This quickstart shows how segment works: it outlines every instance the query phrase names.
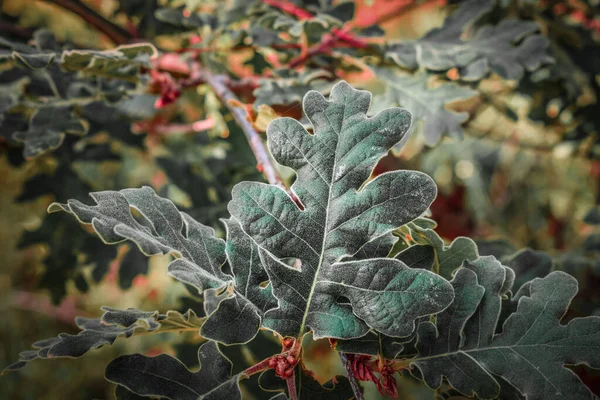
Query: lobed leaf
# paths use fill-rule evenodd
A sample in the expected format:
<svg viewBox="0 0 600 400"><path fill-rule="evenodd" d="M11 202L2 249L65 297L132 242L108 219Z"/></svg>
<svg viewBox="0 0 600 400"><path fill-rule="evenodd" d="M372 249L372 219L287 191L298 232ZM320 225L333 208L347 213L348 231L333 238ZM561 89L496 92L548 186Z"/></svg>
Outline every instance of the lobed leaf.
<svg viewBox="0 0 600 400"><path fill-rule="evenodd" d="M449 103L474 97L478 92L471 89L453 84L442 84L434 88L429 87L429 81L432 76L424 73L417 73L413 75L398 76L388 69L378 68L373 68L377 77L386 83L386 90L379 102L388 106L401 106L407 109L413 117L414 121L423 121L423 134L427 145L432 146L436 145L444 134L454 138L462 139L463 135L462 125L469 117L468 113L450 111L446 107Z"/></svg>
<svg viewBox="0 0 600 400"><path fill-rule="evenodd" d="M103 307L104 313L101 318L91 318L77 317L76 322L81 331L77 335L61 334L58 337L39 341L33 344L34 350L25 351L20 354L20 360L4 369L3 374L22 368L29 362L39 358L45 359L50 358L77 358L81 357L91 350L107 345L112 345L116 339L122 336L127 338L140 333L147 333L180 332L184 330L199 331L204 322L204 318L197 317L193 311L189 310L184 314L174 311L170 311L165 314L159 314L158 311L148 312L133 309L119 310L108 307Z"/></svg>
<svg viewBox="0 0 600 400"><path fill-rule="evenodd" d="M468 81L477 81L488 75L491 70L506 79L521 79L526 71L532 71L553 60L547 53L550 42L544 37L536 33L540 28L536 23L507 19L494 26L487 25L476 31L472 38L464 41L463 34L479 19L493 9L495 2L490 0L471 0L463 3L459 9L444 20L444 25L429 32L419 40L394 44L388 47L385 55L403 67L413 69L421 67L434 71L445 71L451 68L458 68L461 79Z"/></svg>
<svg viewBox="0 0 600 400"><path fill-rule="evenodd" d="M412 246L408 249L396 256L401 260L410 253L414 253L413 258L419 256L423 258L428 257L429 249L433 249L433 270L440 275L447 279L451 279L455 270L456 270L462 265L464 261L475 261L478 257L478 249L476 243L468 237L456 237L449 246L446 246L442 238L432 229L424 229L414 224L409 224L411 234L414 241L426 247L425 248ZM407 252L407 255L402 254Z"/></svg>
<svg viewBox="0 0 600 400"><path fill-rule="evenodd" d="M108 380L125 387L130 391L141 396L153 396L176 400L200 400L241 399L242 395L239 385L240 374L231 376L232 365L230 360L220 352L216 343L209 341L201 346L198 351L200 369L196 372L190 372L183 363L170 355L164 354L154 357L148 357L138 354L122 356L114 360L107 366L105 375Z"/></svg>
<svg viewBox="0 0 600 400"><path fill-rule="evenodd" d="M251 340L256 334L261 323L262 311L274 302L270 298L270 289L246 286L237 286L241 281L222 270L227 258L225 241L214 236L214 230L197 222L186 214L178 211L171 201L157 196L151 188L146 187L139 189L126 189L118 192L112 191L97 192L90 194L97 204L93 206L88 206L76 200L71 200L66 204L53 203L48 211L65 211L74 215L80 222L91 224L103 241L110 244L132 240L145 255L172 254L177 258L168 265L168 274L179 280L196 288L201 293L208 289L215 290L221 303L213 309L201 331L202 336L226 343L242 343ZM240 242L240 238L232 238L230 242L229 258L232 270L239 275L247 266L247 261L242 257L236 257L236 253L242 251L254 251L250 241ZM252 269L246 272L246 280L257 286L264 273L256 263ZM140 222L133 216L131 208L135 209L140 215ZM228 330L218 328L227 319Z"/></svg>
<svg viewBox="0 0 600 400"><path fill-rule="evenodd" d="M18 131L13 133L13 138L18 141L23 142L25 146L24 153L24 157L32 157L48 150L55 149L60 146L66 134L70 134L83 135L87 132L87 128L80 119L74 116L72 112L72 107L66 106L47 106L38 109L32 113L29 123L28 131Z"/></svg>
<svg viewBox="0 0 600 400"><path fill-rule="evenodd" d="M316 91L309 92L304 99L304 109L314 128L314 134L310 134L293 118L281 118L271 122L267 130L270 150L278 162L295 170L298 176L291 189L302 203L302 209L279 187L253 182L242 182L234 187L228 209L244 230L256 243L279 305L265 313L264 325L284 336L299 336L311 329L317 338L324 337L350 339L363 336L371 329L396 337L408 336L413 332L415 318L441 311L453 300L452 288L444 279L426 270L411 269L399 260L378 258L339 262L358 253L367 244L417 217L425 211L436 195L436 186L426 174L412 171L395 171L381 175L366 183L375 164L406 132L410 125L410 115L403 109L387 109L372 118L366 118L371 98L368 92L355 90L343 81L333 87L329 101ZM285 264L285 259L297 259L302 264L298 269Z"/></svg>
<svg viewBox="0 0 600 400"><path fill-rule="evenodd" d="M600 368L600 317L575 318L565 325L560 323L577 291L577 281L569 275L558 271L530 282L527 293L520 297L517 310L507 318L500 333L495 333L500 311L502 296L509 290L514 278L509 268L503 266L491 256L486 256L464 266L457 271L452 282L456 295L453 304L437 316L437 323L426 322L420 325L418 332L417 355L409 361L420 370L424 381L433 388L438 388L444 376L455 389L468 396L475 395L481 399L504 398L551 399L566 398L589 399L595 398L588 388L565 365L586 364L593 368Z"/></svg>

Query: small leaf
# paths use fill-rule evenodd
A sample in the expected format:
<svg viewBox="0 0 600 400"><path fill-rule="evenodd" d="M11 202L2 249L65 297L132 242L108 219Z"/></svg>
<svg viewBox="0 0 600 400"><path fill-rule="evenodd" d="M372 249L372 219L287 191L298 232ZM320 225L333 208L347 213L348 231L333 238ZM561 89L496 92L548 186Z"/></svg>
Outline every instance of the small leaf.
<svg viewBox="0 0 600 400"><path fill-rule="evenodd" d="M63 52L60 62L64 69L75 71L81 71L98 76L115 77L125 79L138 80L141 66L149 67L149 59L157 55L157 50L153 45L146 43L135 44L119 46L112 50L103 51L85 50L71 50Z"/></svg>
<svg viewBox="0 0 600 400"><path fill-rule="evenodd" d="M133 309L118 310L103 306L104 313L102 317L97 319L78 317L76 321L78 326L81 330L77 335L61 334L57 337L36 342L32 345L37 350L21 352L19 361L11 365L4 370L2 374L22 368L30 361L40 358L44 359L51 358L76 358L81 357L91 350L107 345L112 345L116 339L122 336L127 338L139 333L147 333L180 332L184 330L198 331L204 322L204 318L198 318L193 311L189 310L183 315L175 311L170 311L165 314L160 314L156 311L152 312L146 312Z"/></svg>
<svg viewBox="0 0 600 400"><path fill-rule="evenodd" d="M148 357L138 354L123 356L112 361L106 368L106 376L108 380L123 386L134 393L143 396L158 396L174 400L199 400L242 399L239 384L240 375L231 376L232 363L219 350L216 343L208 342L199 347L198 354L200 370L196 372L192 372L178 359L166 354L162 354L156 357Z"/></svg>
<svg viewBox="0 0 600 400"><path fill-rule="evenodd" d="M72 108L65 106L56 107L50 106L37 109L31 116L28 130L15 132L13 138L25 144L24 152L24 156L28 158L38 155L40 153L59 147L63 140L66 134L85 135L87 128L83 122L72 114Z"/></svg>
<svg viewBox="0 0 600 400"><path fill-rule="evenodd" d="M204 337L230 344L247 342L255 336L259 328L263 310L275 304L270 291L257 288L264 278L264 271L260 272L261 264L255 264L246 276L255 287L250 287L247 280L241 281L222 271L227 257L225 241L216 237L213 229L196 222L188 215L179 211L171 201L157 196L151 188L146 187L139 189L126 189L119 192L110 191L98 192L90 194L98 205L88 206L74 199L65 204L54 203L49 208L50 212L63 211L73 214L81 222L91 224L103 241L110 244L118 243L127 239L135 243L145 255L172 254L177 258L168 265L168 274L179 280L196 288L201 293L208 288L217 290L222 303L214 307L214 313L209 315L201 333ZM230 255L231 269L239 275L248 267L245 257L235 257L235 252L252 252L252 241L233 238L229 247L238 246ZM136 220L131 211L132 207L141 214L141 221ZM230 328L226 330L220 328L226 319Z"/></svg>
<svg viewBox="0 0 600 400"><path fill-rule="evenodd" d="M446 105L454 101L466 99L476 96L477 92L468 88L459 86L455 84L443 84L435 88L430 88L428 83L431 76L424 73L417 73L413 75L397 76L388 69L378 68L373 68L377 78L383 80L386 84L386 90L381 101L386 107L393 106L401 106L407 109L413 117L414 121L423 121L423 132L426 144L430 146L437 144L443 135L461 139L463 135L462 125L468 118L468 114L464 112L454 112L446 109ZM412 129L417 125L413 123Z"/></svg>
<svg viewBox="0 0 600 400"><path fill-rule="evenodd" d="M432 229L423 229L411 223L411 228L413 239L420 244L432 246L435 253L435 256L433 268L435 272L447 279L451 279L454 271L460 267L464 261L472 261L478 258L478 251L477 246L474 241L466 237L458 237L447 247L441 237ZM400 253L396 258L400 258Z"/></svg>
<svg viewBox="0 0 600 400"><path fill-rule="evenodd" d="M521 79L525 70L532 71L553 60L547 53L550 41L537 33L540 28L536 23L509 19L502 20L496 27L487 25L477 30L470 40L462 40L463 33L479 19L493 9L495 2L488 0L471 0L463 3L459 9L444 21L444 25L429 32L419 40L389 45L385 55L404 68L415 69L420 66L433 71L445 71L451 68L458 68L461 78L468 81L477 81L487 76L491 70L508 79Z"/></svg>

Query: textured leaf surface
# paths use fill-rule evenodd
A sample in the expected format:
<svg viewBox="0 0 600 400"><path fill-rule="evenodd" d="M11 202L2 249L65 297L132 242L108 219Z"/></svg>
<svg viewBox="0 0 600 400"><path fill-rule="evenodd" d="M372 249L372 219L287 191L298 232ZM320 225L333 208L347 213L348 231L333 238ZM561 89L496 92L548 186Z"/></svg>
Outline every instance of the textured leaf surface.
<svg viewBox="0 0 600 400"><path fill-rule="evenodd" d="M177 258L169 264L168 273L175 278L196 288L201 292L207 289L219 291L221 303L208 318L201 332L204 337L228 343L246 342L254 337L259 328L263 309L274 303L270 299L270 290L249 286L257 284L265 275L259 264L248 265L248 260L237 254L241 251L256 251L255 247L243 248L252 245L250 241L240 242L239 238L233 238L229 246L229 258L232 270L240 277L244 272L245 282L224 272L223 267L227 258L225 241L214 236L214 230L197 222L186 214L178 211L171 201L157 196L151 188L146 187L139 189L126 189L119 192L111 191L91 193L97 204L91 207L72 199L66 204L52 204L49 211L63 210L75 215L80 222L91 224L100 237L107 243L117 243L127 239L135 242L145 255L172 254ZM130 208L134 208L140 215L140 221L136 220ZM228 329L217 328L227 320ZM258 303L252 303L250 297ZM243 285L236 289L238 283Z"/></svg>
<svg viewBox="0 0 600 400"><path fill-rule="evenodd" d="M106 368L106 378L111 381L124 386L133 393L144 396L155 396L175 400L199 400L242 399L239 384L240 375L231 376L232 363L219 350L215 342L207 342L200 347L198 353L200 368L197 372L192 372L182 363L178 359L166 354L162 354L156 357L148 357L138 354L123 356L112 361Z"/></svg>
<svg viewBox="0 0 600 400"><path fill-rule="evenodd" d="M525 70L532 71L553 60L547 53L549 42L545 37L534 33L540 29L537 23L506 19L495 26L485 26L480 29L468 40L463 40L462 34L480 18L492 10L495 2L488 0L471 0L466 2L454 13L446 19L442 27L432 30L419 40L390 45L386 53L387 56L403 67L414 69L420 66L433 71L443 71L456 67L462 79L469 81L476 81L482 79L492 70L507 79L521 79Z"/></svg>
<svg viewBox="0 0 600 400"><path fill-rule="evenodd" d="M24 367L30 361L40 358L60 358L64 357L73 358L81 357L89 351L105 345L112 345L116 339L122 336L127 338L140 333L148 333L179 332L183 330L199 331L204 321L203 317L199 319L191 309L184 314L174 311L170 311L166 314L160 314L156 311L149 312L132 309L118 310L103 306L104 313L102 317L97 319L78 317L76 321L78 326L82 331L76 335L60 334L58 337L39 341L33 344L34 350L22 352L19 360L5 369L2 374Z"/></svg>
<svg viewBox="0 0 600 400"><path fill-rule="evenodd" d="M369 242L416 218L426 210L436 195L435 185L429 177L419 172L397 171L381 175L364 185L376 163L406 132L410 124L410 115L403 109L386 109L371 119L366 116L371 98L369 92L353 90L345 81L334 86L329 101L317 92L309 92L304 99L304 109L314 128L314 134L309 134L295 119L283 118L272 121L267 130L270 150L277 161L296 170L297 178L292 188L303 204L303 210L282 190L274 186L253 182L243 182L234 187L229 209L233 217L239 221L243 229L257 244L279 306L265 313L265 325L285 336L299 336L312 329L316 337L350 338L364 336L371 327L390 336L409 336L414 328L414 319L440 311L450 303L453 297L452 289L447 281L428 271L409 268L398 260L378 258L339 262L343 258L356 254ZM300 268L289 267L285 259L300 259ZM348 298L349 304L336 301L340 296Z"/></svg>
<svg viewBox="0 0 600 400"><path fill-rule="evenodd" d="M470 98L478 94L474 90L454 84L443 84L434 88L429 88L429 81L432 76L425 73L400 76L396 75L388 69L376 68L375 72L377 77L386 83L386 91L379 101L387 107L392 106L400 106L406 108L411 114L415 122L422 121L423 125L423 132L426 144L432 146L438 143L442 136L445 135L456 138L463 138L462 124L468 119L468 113L450 111L445 106L454 101ZM417 125L413 123L413 129Z"/></svg>
<svg viewBox="0 0 600 400"><path fill-rule="evenodd" d="M437 316L436 324L429 322L421 324L419 328L418 354L411 362L418 367L428 385L435 388L440 385L442 377L446 377L451 385L465 395L476 395L480 398L509 398L516 388L521 395L528 399L593 399L593 395L571 370L566 369L565 365L587 364L593 368L600 367L600 317L575 318L565 325L560 322L577 290L577 283L574 278L562 272L554 272L543 278L535 278L529 285L529 292L519 300L517 311L508 317L499 334L494 334L500 311L502 295L509 290L514 276L490 255L466 265L457 271L452 283L457 294L453 304Z"/></svg>

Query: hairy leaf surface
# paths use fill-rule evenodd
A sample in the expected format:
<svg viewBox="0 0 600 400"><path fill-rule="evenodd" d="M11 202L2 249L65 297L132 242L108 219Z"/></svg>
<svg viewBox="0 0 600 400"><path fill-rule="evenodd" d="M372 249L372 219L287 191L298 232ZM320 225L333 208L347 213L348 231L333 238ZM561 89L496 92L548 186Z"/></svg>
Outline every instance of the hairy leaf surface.
<svg viewBox="0 0 600 400"><path fill-rule="evenodd" d="M122 336L127 338L140 333L152 333L179 332L186 330L198 332L204 323L204 318L197 317L193 311L189 310L184 314L174 311L170 311L165 314L160 314L156 311L147 312L134 309L119 310L108 307L103 307L104 313L101 318L91 318L77 317L76 322L81 331L77 335L61 334L57 337L39 341L32 345L37 349L21 352L19 360L6 368L2 374L22 368L29 362L39 358L45 359L50 358L60 358L64 357L75 358L81 357L89 351L105 345L112 345L116 339Z"/></svg>
<svg viewBox="0 0 600 400"><path fill-rule="evenodd" d="M135 242L145 255L172 254L177 258L169 264L168 273L175 278L198 289L200 293L208 289L213 289L221 302L213 310L201 332L202 336L227 343L247 342L254 337L260 326L262 311L274 304L270 294L270 289L257 287L265 276L260 264L256 264L257 256L247 260L240 252L258 252L250 240L242 241L243 237L232 236L227 253L225 241L214 236L214 230L197 222L183 212L179 212L171 201L157 196L151 188L146 187L139 189L126 189L118 192L110 191L91 193L97 204L91 207L72 199L66 204L55 203L49 208L50 212L62 210L75 215L80 222L91 224L102 239L107 243L113 244L127 239ZM228 256L235 278L222 270ZM140 215L139 222L134 216L130 208L134 208ZM229 329L219 329L225 320ZM229 222L229 228L235 227L235 223Z"/></svg>
<svg viewBox="0 0 600 400"><path fill-rule="evenodd" d="M441 311L452 301L453 291L448 282L429 271L410 268L397 259L371 258L340 262L343 258L357 254L365 245L417 217L425 211L436 195L436 186L424 173L409 171L395 171L381 175L366 183L377 161L406 133L410 125L410 115L404 110L394 108L385 110L372 118L366 118L371 98L368 92L355 90L343 81L333 87L329 101L316 91L309 92L304 99L304 111L314 127L314 134L310 134L295 119L283 118L272 121L267 130L270 150L278 162L294 169L298 177L291 188L302 203L301 209L286 192L277 187L255 182L242 182L234 187L228 208L243 229L257 244L279 306L265 313L264 325L284 336L299 336L311 329L316 337L349 338L364 336L371 328L390 336L399 337L411 335L416 318ZM302 265L298 268L288 266L285 259L299 259ZM349 302L339 302L337 298L346 298Z"/></svg>
<svg viewBox="0 0 600 400"><path fill-rule="evenodd" d="M215 342L208 342L199 347L198 354L200 369L196 372L192 372L178 359L166 354L162 354L156 357L148 357L138 354L122 356L112 361L106 368L106 378L111 381L123 386L137 395L162 397L174 400L214 400L229 399L233 400L242 398L239 382L241 375L231 376L232 365L230 360L220 352Z"/></svg>
<svg viewBox="0 0 600 400"><path fill-rule="evenodd" d="M480 258L457 271L452 282L456 295L453 304L437 316L436 324L427 321L419 326L417 348L419 353L411 362L419 368L426 383L433 388L439 387L444 376L455 389L468 396L475 394L478 398L490 399L500 395L510 399L510 392L515 390L527 399L593 399L593 395L574 373L563 366L585 363L593 368L600 368L600 317L575 318L565 325L560 322L577 290L577 280L562 272L554 272L543 278L536 278L529 284L529 292L520 298L516 312L508 317L499 334L494 334L500 313L502 295L509 290L514 278L509 268L503 266L490 256Z"/></svg>

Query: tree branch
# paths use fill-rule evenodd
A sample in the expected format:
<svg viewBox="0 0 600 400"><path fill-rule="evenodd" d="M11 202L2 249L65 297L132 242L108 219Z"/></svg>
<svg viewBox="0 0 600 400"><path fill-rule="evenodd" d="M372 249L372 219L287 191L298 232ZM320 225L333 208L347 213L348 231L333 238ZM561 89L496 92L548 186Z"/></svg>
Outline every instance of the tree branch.
<svg viewBox="0 0 600 400"><path fill-rule="evenodd" d="M134 39L133 35L125 29L118 25L108 20L91 8L77 0L43 0L56 5L77 15L97 30L107 36L114 44L119 45L129 43Z"/></svg>
<svg viewBox="0 0 600 400"><path fill-rule="evenodd" d="M201 75L205 83L209 85L221 102L229 109L238 125L243 131L258 162L258 169L262 171L268 182L277 186L288 192L288 190L283 184L272 162L268 151L259 135L247 119L245 110L233 105L240 102L235 95L229 88L226 83L228 78L222 75L214 75L207 71L202 71Z"/></svg>

